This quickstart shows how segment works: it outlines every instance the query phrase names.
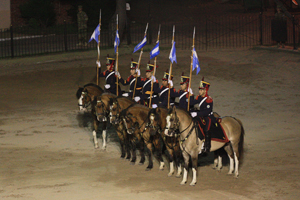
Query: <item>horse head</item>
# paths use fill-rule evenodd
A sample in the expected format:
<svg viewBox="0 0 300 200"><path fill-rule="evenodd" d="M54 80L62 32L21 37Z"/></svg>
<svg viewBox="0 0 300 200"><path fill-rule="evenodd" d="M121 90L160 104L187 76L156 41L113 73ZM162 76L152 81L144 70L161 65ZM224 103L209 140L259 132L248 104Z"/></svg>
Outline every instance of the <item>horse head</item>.
<svg viewBox="0 0 300 200"><path fill-rule="evenodd" d="M84 88L81 93L81 95L78 100L78 104L80 112L81 111L87 111L87 108L90 104L92 99L90 95L86 89Z"/></svg>
<svg viewBox="0 0 300 200"><path fill-rule="evenodd" d="M108 114L108 110L106 106L101 97L102 96L98 96L95 100L96 100L95 107L95 113L98 121L106 121L106 118Z"/></svg>
<svg viewBox="0 0 300 200"><path fill-rule="evenodd" d="M139 131L139 125L137 121L137 119L133 114L129 113L125 114L123 112L122 118L128 134L135 134L135 131Z"/></svg>
<svg viewBox="0 0 300 200"><path fill-rule="evenodd" d="M120 108L117 98L110 98L109 102L110 114L110 123L115 124L116 124L120 123L120 119L119 116L120 112Z"/></svg>
<svg viewBox="0 0 300 200"><path fill-rule="evenodd" d="M180 123L179 120L179 119L176 112L176 108L174 105L172 109L171 107L168 112L168 114L166 118L166 127L164 132L166 136L171 137L175 136L176 132L179 128Z"/></svg>
<svg viewBox="0 0 300 200"><path fill-rule="evenodd" d="M160 108L154 108L156 109L151 109L148 114L148 121L149 121L147 126L149 129L149 131L150 135L154 135L161 130L161 118L160 116L161 112Z"/></svg>

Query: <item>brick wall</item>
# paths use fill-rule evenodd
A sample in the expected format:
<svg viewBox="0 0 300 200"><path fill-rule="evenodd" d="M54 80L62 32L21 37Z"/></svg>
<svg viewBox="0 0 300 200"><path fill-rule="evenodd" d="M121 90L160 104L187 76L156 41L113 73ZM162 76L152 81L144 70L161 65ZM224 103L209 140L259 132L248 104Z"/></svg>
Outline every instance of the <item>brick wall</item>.
<svg viewBox="0 0 300 200"><path fill-rule="evenodd" d="M29 1L27 0L11 0L11 22L13 26L21 26L26 25L26 21L21 17L19 6ZM57 18L56 24L63 24L63 23L65 19L67 23L71 23L71 16L70 18L67 14L67 10L71 8L71 5L64 3L59 2L61 1L55 0L54 1L54 5L56 13L56 20Z"/></svg>

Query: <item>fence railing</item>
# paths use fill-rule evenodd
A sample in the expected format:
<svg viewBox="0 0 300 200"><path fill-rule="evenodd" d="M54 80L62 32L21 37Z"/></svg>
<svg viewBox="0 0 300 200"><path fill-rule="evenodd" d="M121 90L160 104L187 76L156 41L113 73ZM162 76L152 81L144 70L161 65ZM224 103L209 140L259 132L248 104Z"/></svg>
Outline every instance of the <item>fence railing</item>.
<svg viewBox="0 0 300 200"><path fill-rule="evenodd" d="M259 45L272 45L276 43L271 40L271 21L274 17L265 16L261 14L240 14L242 15L214 16L204 16L198 19L197 23L193 24L188 22L161 22L160 46L170 47L172 38L172 33L173 25L177 26L175 36L176 48L185 49L190 48L192 44L193 28L196 27L196 35L195 46L197 50L204 50L226 48L247 48ZM77 27L75 24L64 24L58 26L47 28L13 27L6 29L0 30L0 58L15 57L60 52L81 50L96 49L96 42L79 45ZM139 23L130 23L130 30L127 30L123 40L121 44L131 43L136 44L142 40L146 23ZM296 49L299 45L300 35L299 20L299 16L292 19L288 19L288 38L287 43ZM101 48L112 48L114 37L112 32L107 30L101 30ZM148 43L155 42L158 29L158 23L150 23L147 36L148 38ZM88 28L87 41L88 41L95 27Z"/></svg>

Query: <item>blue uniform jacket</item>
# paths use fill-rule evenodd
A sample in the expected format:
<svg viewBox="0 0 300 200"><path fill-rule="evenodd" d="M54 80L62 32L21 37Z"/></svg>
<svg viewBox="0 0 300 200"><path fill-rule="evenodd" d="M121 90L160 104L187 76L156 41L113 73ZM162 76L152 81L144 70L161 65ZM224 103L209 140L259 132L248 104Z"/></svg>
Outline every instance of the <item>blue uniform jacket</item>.
<svg viewBox="0 0 300 200"><path fill-rule="evenodd" d="M131 97L132 99L133 93L133 92L136 80L136 79L137 78L132 75L130 75L125 81L123 78L119 79L119 82L123 85L130 85L129 88L129 97ZM139 78L138 76L137 81L135 93L135 96L141 96L142 86L143 86L141 80L140 76Z"/></svg>
<svg viewBox="0 0 300 200"><path fill-rule="evenodd" d="M158 106L160 106L167 107L168 105L168 100L169 88L164 86L160 86L162 87L156 88L155 93L158 93L159 99L158 97L159 102ZM175 97L177 96L176 91L174 88L171 88L170 91L170 105L173 105L175 101Z"/></svg>
<svg viewBox="0 0 300 200"><path fill-rule="evenodd" d="M104 72L100 73L99 77L105 77L105 83L110 85L110 88L105 90L107 91L105 92L109 92L113 94L116 94L116 78L115 71L113 71L105 70ZM119 96L122 92L121 91L120 85L119 88Z"/></svg>

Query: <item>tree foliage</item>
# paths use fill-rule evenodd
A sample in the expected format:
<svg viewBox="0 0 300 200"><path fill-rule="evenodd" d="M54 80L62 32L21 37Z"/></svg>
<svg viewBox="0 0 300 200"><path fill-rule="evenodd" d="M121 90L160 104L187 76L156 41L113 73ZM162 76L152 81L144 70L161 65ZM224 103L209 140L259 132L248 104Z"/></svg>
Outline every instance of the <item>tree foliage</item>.
<svg viewBox="0 0 300 200"><path fill-rule="evenodd" d="M20 4L21 17L27 19L28 22L36 21L38 26L39 25L45 27L51 26L55 24L56 20L56 15L55 11L54 6L51 0L29 0L29 1L21 5Z"/></svg>

